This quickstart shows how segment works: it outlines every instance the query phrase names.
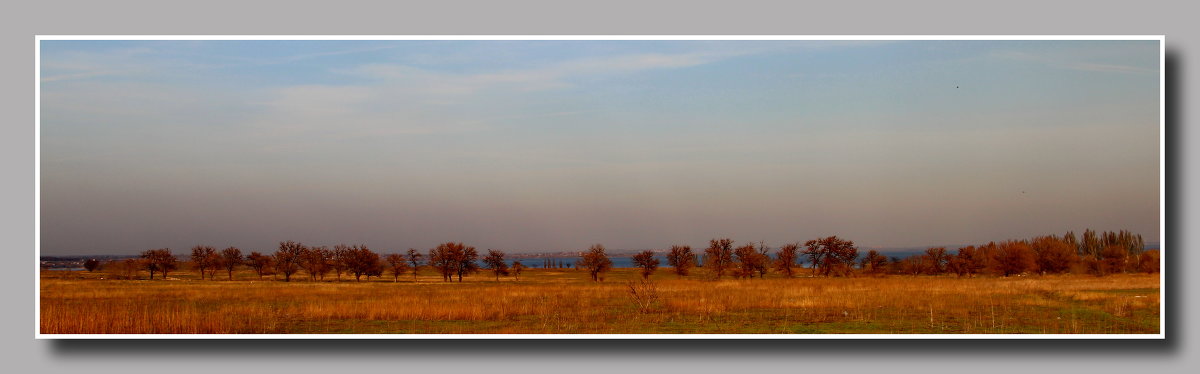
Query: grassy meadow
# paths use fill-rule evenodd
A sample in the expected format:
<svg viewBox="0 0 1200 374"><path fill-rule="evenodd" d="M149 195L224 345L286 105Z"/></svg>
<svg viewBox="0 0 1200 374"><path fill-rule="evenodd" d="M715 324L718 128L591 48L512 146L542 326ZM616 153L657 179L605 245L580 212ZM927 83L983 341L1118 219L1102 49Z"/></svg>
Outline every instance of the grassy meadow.
<svg viewBox="0 0 1200 374"><path fill-rule="evenodd" d="M680 280L663 268L653 275L649 286L641 286L636 269L614 269L604 282L592 282L584 270L527 269L518 280L482 272L455 283L446 282L425 268L418 277L402 276L397 283L389 276L356 282L349 275L336 282L332 273L322 281L311 281L302 273L287 282L259 278L250 271L237 271L232 282L220 271L215 280L200 280L196 272L175 271L165 280L118 280L107 272L41 271L40 332L47 334L281 334L306 333L601 334L636 334L755 333L778 334L870 333L879 334L1132 334L1160 333L1160 287L1158 274L1119 274L1102 277L1078 275L1005 277L905 276L832 278L813 277L709 280L702 271ZM634 297L630 285L637 285L644 297Z"/></svg>

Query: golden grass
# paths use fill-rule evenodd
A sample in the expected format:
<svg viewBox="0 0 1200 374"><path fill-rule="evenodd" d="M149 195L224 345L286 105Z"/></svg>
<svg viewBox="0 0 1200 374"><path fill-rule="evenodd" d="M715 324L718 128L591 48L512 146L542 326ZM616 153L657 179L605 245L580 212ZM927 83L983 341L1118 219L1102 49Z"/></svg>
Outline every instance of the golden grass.
<svg viewBox="0 0 1200 374"><path fill-rule="evenodd" d="M1158 275L1066 276L993 278L921 277L851 278L778 278L739 280L678 279L661 271L652 278L659 298L649 309L633 301L624 282L638 278L634 269L616 269L604 283L589 282L585 272L529 269L519 282L507 277L498 282L484 274L468 277L464 283L444 283L436 276L403 277L396 284L389 278L360 282L257 281L254 275L241 271L234 281L197 280L193 274L172 274L168 280L114 280L103 273L43 271L41 289L41 332L50 334L161 333L729 333L1146 333L1159 333L1159 281Z"/></svg>

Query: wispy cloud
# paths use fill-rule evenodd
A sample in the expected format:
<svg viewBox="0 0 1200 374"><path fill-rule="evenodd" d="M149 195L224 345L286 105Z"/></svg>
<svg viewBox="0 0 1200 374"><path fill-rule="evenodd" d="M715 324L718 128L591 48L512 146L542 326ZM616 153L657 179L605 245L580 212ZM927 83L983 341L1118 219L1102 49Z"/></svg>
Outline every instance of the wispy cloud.
<svg viewBox="0 0 1200 374"><path fill-rule="evenodd" d="M397 64L366 64L339 72L379 80L386 84L420 87L430 94L469 94L492 88L506 88L518 91L533 91L566 88L572 86L569 80L576 77L612 74L626 74L658 69L684 68L697 66L736 56L747 54L747 52L698 52L694 53L663 54L651 53L574 60L533 68L477 73L446 73Z"/></svg>
<svg viewBox="0 0 1200 374"><path fill-rule="evenodd" d="M373 52L397 48L393 45L362 48L355 48L264 58L206 55L202 57L210 59L235 61L231 63L201 63L179 58L190 54L176 52L168 53L145 47L131 48L99 53L93 52L77 52L43 59L43 75L40 82L53 82L93 78L104 76L156 74L166 71L193 71L213 69L276 65L334 56Z"/></svg>
<svg viewBox="0 0 1200 374"><path fill-rule="evenodd" d="M991 54L992 57L1008 60L1041 64L1050 67L1069 70L1108 73L1139 74L1156 74L1158 70L1135 66L1118 64L1075 61L1067 61L1066 57L1047 55L1035 54L1027 52L1011 51L996 51Z"/></svg>

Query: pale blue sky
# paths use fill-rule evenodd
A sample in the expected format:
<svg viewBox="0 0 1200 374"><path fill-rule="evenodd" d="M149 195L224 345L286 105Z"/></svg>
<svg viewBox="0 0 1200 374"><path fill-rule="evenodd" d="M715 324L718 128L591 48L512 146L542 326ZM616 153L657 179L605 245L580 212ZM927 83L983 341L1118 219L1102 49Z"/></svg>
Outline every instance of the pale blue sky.
<svg viewBox="0 0 1200 374"><path fill-rule="evenodd" d="M426 249L446 240L514 251L582 249L597 241L613 248L664 248L675 243L701 246L714 236L779 244L836 234L866 246L889 247L982 242L1092 228L1102 230L1128 229L1159 241L1159 42L1155 41L148 41L43 41L41 46L42 246L43 254L130 253L161 246L181 250L199 244L269 251L282 239L314 244L365 243L379 250Z"/></svg>

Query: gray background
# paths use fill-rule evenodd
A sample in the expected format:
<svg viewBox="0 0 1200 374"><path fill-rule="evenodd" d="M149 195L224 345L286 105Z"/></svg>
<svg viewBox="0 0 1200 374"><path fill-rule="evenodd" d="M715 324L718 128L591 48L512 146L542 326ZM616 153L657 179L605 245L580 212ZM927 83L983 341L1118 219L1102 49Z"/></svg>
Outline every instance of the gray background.
<svg viewBox="0 0 1200 374"><path fill-rule="evenodd" d="M0 326L4 369L14 372L288 372L376 371L611 372L617 370L714 372L745 371L751 366L770 366L764 370L794 372L940 372L997 373L1062 371L1119 373L1200 371L1197 324L1189 320L1198 308L1190 286L1198 276L1185 270L1197 268L1186 220L1197 208L1183 192L1196 183L1186 164L1197 156L1183 145L1197 142L1196 133L1187 129L1188 92L1196 86L1194 55L1200 50L1200 38L1194 25L1195 6L1166 1L1010 1L982 3L958 1L905 1L741 2L719 6L691 1L605 1L570 3L563 1L418 2L210 1L182 3L158 1L27 2L3 5L0 38L4 58L0 60L1 113L0 160L6 178L0 180L0 230L10 256L0 264L5 298ZM378 341L366 340L34 341L33 232L33 86L33 50L35 34L801 34L1165 34L1167 38L1167 202L1168 290L1167 341L1067 341L1045 340L964 341L657 341L653 340L555 341Z"/></svg>

